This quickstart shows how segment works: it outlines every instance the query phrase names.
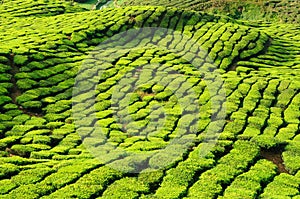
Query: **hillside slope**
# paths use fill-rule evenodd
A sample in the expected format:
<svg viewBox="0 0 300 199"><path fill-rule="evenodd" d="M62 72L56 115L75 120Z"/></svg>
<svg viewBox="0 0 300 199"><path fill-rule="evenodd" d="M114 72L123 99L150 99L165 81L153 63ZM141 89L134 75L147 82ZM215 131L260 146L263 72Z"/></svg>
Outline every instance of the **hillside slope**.
<svg viewBox="0 0 300 199"><path fill-rule="evenodd" d="M300 91L300 44L299 27L289 24L276 24L239 21L228 17L200 12L152 6L139 6L93 11L85 11L69 3L65 11L43 11L43 6L36 6L37 14L31 14L31 8L25 6L23 11L12 11L0 6L5 12L0 14L0 81L0 198L182 198L300 198L300 149L299 145ZM56 3L55 10L60 10Z"/></svg>
<svg viewBox="0 0 300 199"><path fill-rule="evenodd" d="M67 13L72 13L82 11L86 10L77 5L73 5L73 3L69 1L57 0L53 1L53 0L49 1L45 0L25 1L18 0L12 1L2 0L0 9L1 13L0 14L1 18L10 17L25 17L36 16L34 17L41 16L52 16Z"/></svg>
<svg viewBox="0 0 300 199"><path fill-rule="evenodd" d="M116 5L121 6L137 6L135 5L143 6L147 5L156 6L161 6L174 7L184 9L192 10L203 11L211 13L217 13L230 16L237 19L252 20L258 21L257 20L273 22L290 23L299 23L300 21L299 13L300 7L300 2L296 0L246 0L242 1L238 0L122 0Z"/></svg>

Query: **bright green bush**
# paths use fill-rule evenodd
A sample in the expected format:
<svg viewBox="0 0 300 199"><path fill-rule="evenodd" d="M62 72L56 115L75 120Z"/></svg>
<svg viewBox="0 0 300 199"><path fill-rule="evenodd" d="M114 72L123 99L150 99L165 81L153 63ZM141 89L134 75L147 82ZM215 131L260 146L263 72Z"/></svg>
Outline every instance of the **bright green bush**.
<svg viewBox="0 0 300 199"><path fill-rule="evenodd" d="M300 168L299 167L299 162L300 152L298 144L298 141L293 141L287 145L284 152L282 154L283 160L286 167L292 174L296 173Z"/></svg>
<svg viewBox="0 0 300 199"><path fill-rule="evenodd" d="M15 55L14 58L14 63L17 65L23 65L28 59L28 57L27 56L19 55Z"/></svg>
<svg viewBox="0 0 300 199"><path fill-rule="evenodd" d="M30 153L30 158L39 159L51 159L55 154L56 153L46 150L45 151L43 150L41 151L34 151Z"/></svg>
<svg viewBox="0 0 300 199"><path fill-rule="evenodd" d="M236 135L237 135L242 132L243 129L245 125L245 122L246 121L237 119L235 120L234 121L229 123L225 126L224 131L227 131L232 133Z"/></svg>
<svg viewBox="0 0 300 199"><path fill-rule="evenodd" d="M8 136L6 137L1 139L0 142L0 147L3 151L8 145L11 145L17 142L20 138L20 136Z"/></svg>
<svg viewBox="0 0 300 199"><path fill-rule="evenodd" d="M7 193L16 187L18 186L10 179L2 179L4 180L0 180L0 191L1 195L3 195Z"/></svg>
<svg viewBox="0 0 300 199"><path fill-rule="evenodd" d="M20 145L16 144L12 146L11 149L12 151L13 149L13 152L20 156L25 157L29 156L31 152L36 151L34 150L38 150L33 147L34 146L24 145Z"/></svg>
<svg viewBox="0 0 300 199"><path fill-rule="evenodd" d="M21 171L18 175L14 176L11 178L12 182L17 183L15 184L19 185L33 184L43 179L44 176L48 175L52 172L55 171L49 168L39 168L37 169L33 169Z"/></svg>
<svg viewBox="0 0 300 199"><path fill-rule="evenodd" d="M285 142L283 142L278 139L273 137L273 136L266 135L262 134L264 135L259 135L255 137L252 138L251 141L255 142L257 145L263 148L268 149L281 147L284 143Z"/></svg>
<svg viewBox="0 0 300 199"><path fill-rule="evenodd" d="M22 106L27 109L36 109L37 108L38 109L42 107L42 103L39 101L29 101L22 103Z"/></svg>
<svg viewBox="0 0 300 199"><path fill-rule="evenodd" d="M133 178L125 177L115 182L111 185L110 185L106 191L104 191L103 196L105 198L115 198L124 197L131 198L139 195L138 193L148 192L148 188L145 185L141 183L135 178Z"/></svg>
<svg viewBox="0 0 300 199"><path fill-rule="evenodd" d="M51 144L51 139L50 137L41 135L41 137L39 134L38 136L34 136L33 139L33 144L44 144L48 145Z"/></svg>
<svg viewBox="0 0 300 199"><path fill-rule="evenodd" d="M9 196L13 198L23 198L21 197L30 198L34 198L38 197L38 194L36 194L36 188L32 185L22 185L13 190L9 193Z"/></svg>
<svg viewBox="0 0 300 199"><path fill-rule="evenodd" d="M33 101L34 100L38 98L40 96L36 93L32 93L34 92L28 93L30 92L26 93L25 93L18 97L17 98L17 102L20 104L27 102Z"/></svg>
<svg viewBox="0 0 300 199"><path fill-rule="evenodd" d="M175 168L169 170L166 174L160 187L155 194L156 197L161 198L159 197L168 198L175 198L179 197L185 193L187 189L187 188L192 181L196 173L210 166L210 160L202 158L201 161L198 157L197 160L200 164L196 166L192 163L193 159L191 158L184 162L182 162Z"/></svg>
<svg viewBox="0 0 300 199"><path fill-rule="evenodd" d="M19 115L13 118L13 121L15 121L19 123L23 123L30 119L30 116L26 114L23 114Z"/></svg>
<svg viewBox="0 0 300 199"><path fill-rule="evenodd" d="M298 194L298 190L299 189L295 188L299 186L299 182L295 177L288 174L282 173L274 178L273 182L270 183L264 190L260 197L262 198L279 197L286 198L284 197L289 197L289 198L297 195ZM282 190L279 192L273 191L278 189Z"/></svg>
<svg viewBox="0 0 300 199"><path fill-rule="evenodd" d="M23 135L30 130L36 127L33 125L16 125L12 128L13 129L6 134L9 135L9 134L18 136L19 135Z"/></svg>
<svg viewBox="0 0 300 199"><path fill-rule="evenodd" d="M280 140L285 141L292 139L295 135L298 130L298 124L288 124L285 128L281 128L276 136L276 138Z"/></svg>
<svg viewBox="0 0 300 199"><path fill-rule="evenodd" d="M0 166L0 177L1 179L5 178L9 178L14 175L18 173L19 171L19 167L13 164L9 163L2 163Z"/></svg>
<svg viewBox="0 0 300 199"><path fill-rule="evenodd" d="M258 129L262 129L260 128L264 127L265 123L265 118L264 118L260 116L252 116L254 117L249 117L248 120L248 125L249 127L253 127Z"/></svg>

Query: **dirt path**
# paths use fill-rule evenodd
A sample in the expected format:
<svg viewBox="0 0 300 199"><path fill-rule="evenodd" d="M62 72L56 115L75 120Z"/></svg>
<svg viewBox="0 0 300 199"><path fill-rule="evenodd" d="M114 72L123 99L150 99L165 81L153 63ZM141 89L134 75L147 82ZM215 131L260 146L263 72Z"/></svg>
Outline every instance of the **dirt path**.
<svg viewBox="0 0 300 199"><path fill-rule="evenodd" d="M282 173L288 173L289 175L289 171L285 168L284 162L282 158L282 152L281 150L277 150L273 149L274 150L269 150L261 149L261 156L277 165L278 169L279 172Z"/></svg>

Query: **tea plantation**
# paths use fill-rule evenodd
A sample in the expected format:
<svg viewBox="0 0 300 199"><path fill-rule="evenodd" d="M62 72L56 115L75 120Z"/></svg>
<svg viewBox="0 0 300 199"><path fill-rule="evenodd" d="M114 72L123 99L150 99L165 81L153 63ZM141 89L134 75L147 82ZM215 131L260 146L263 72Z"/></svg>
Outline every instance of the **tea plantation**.
<svg viewBox="0 0 300 199"><path fill-rule="evenodd" d="M300 22L300 17L299 13L300 7L300 2L297 0L242 0L244 1L236 0L119 0L119 4L123 6L144 5L157 5L171 7L175 7L183 9L202 11L206 11L215 13L219 13L230 16L234 18L240 18L250 20L257 20L277 22L298 23Z"/></svg>
<svg viewBox="0 0 300 199"><path fill-rule="evenodd" d="M212 14L190 6L206 4L211 1L172 0L168 1L124 1L118 4L118 8L109 8L98 10L88 10L71 1L47 0L1 0L0 9L0 198L6 199L87 198L170 198L267 199L300 199L300 37L299 14L292 14L298 7L297 1L267 1L279 13L290 12L291 16L280 22L235 19L224 15ZM293 11L279 10L282 4L287 6Z"/></svg>

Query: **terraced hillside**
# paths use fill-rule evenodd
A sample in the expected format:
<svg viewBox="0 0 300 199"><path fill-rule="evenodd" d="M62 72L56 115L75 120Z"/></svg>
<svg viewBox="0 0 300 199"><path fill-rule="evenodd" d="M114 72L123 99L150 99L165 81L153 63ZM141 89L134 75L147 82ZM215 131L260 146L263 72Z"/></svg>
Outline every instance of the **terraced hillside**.
<svg viewBox="0 0 300 199"><path fill-rule="evenodd" d="M242 1L238 0L123 0L117 5L122 6L145 5L174 7L184 9L201 11L212 12L231 16L231 17L239 19L269 21L273 22L298 23L300 22L299 12L300 8L300 2L297 0L246 0Z"/></svg>
<svg viewBox="0 0 300 199"><path fill-rule="evenodd" d="M98 11L84 11L75 5L59 1L15 1L18 5L5 1L0 7L0 65L0 198L199 198L300 198L300 147L299 143L300 91L300 28L292 24L279 24L239 21L228 17L172 8L148 6L125 7Z"/></svg>
<svg viewBox="0 0 300 199"><path fill-rule="evenodd" d="M2 0L0 9L1 13L1 18L4 17L19 17L40 16L50 16L67 13L72 13L82 11L84 11L84 9L78 6L72 6L72 2L60 1L62 0L54 1L44 1L40 0L30 1L19 1L21 0L12 1Z"/></svg>

